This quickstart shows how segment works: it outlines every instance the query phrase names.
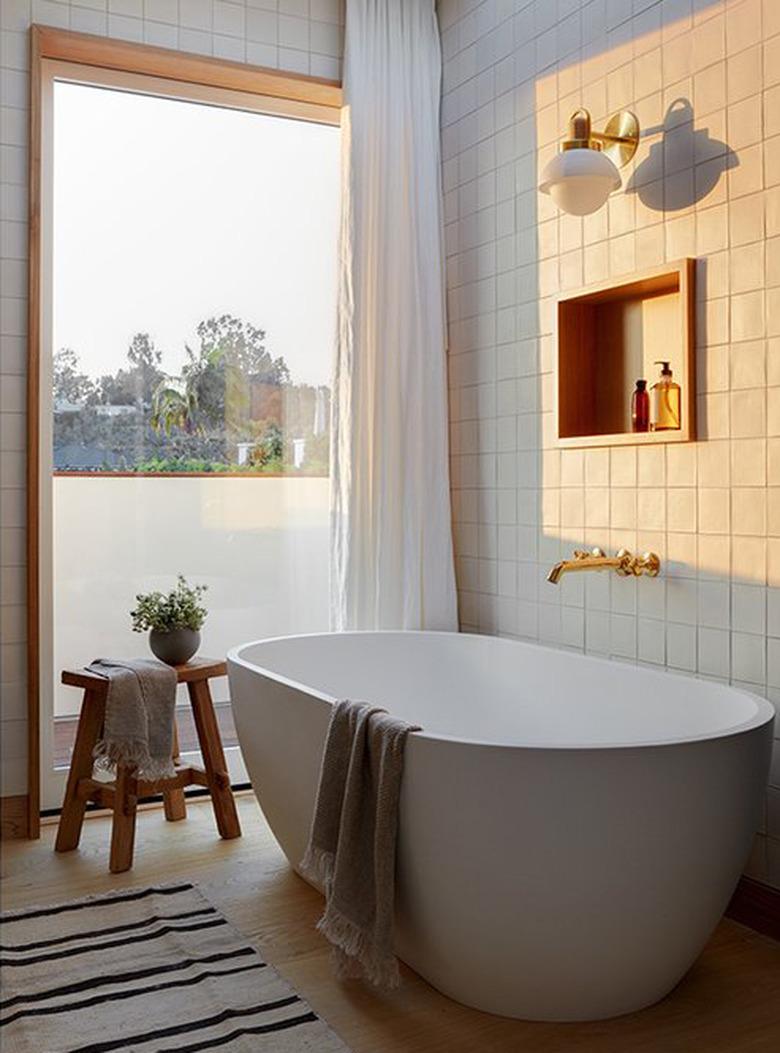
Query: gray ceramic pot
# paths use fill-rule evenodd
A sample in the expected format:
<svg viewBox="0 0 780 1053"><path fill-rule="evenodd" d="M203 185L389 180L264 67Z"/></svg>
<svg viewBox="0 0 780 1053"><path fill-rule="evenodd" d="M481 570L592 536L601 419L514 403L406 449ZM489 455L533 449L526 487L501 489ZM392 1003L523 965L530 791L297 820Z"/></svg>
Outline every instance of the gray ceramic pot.
<svg viewBox="0 0 780 1053"><path fill-rule="evenodd" d="M150 647L155 656L163 662L170 665L177 665L186 663L198 650L201 640L200 632L195 630L181 628L166 632L155 630L150 631L149 641Z"/></svg>

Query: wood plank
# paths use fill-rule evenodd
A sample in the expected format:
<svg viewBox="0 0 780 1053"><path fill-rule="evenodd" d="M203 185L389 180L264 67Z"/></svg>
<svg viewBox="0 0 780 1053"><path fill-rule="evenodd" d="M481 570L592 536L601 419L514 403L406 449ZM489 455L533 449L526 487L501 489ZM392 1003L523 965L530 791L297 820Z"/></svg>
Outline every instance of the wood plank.
<svg viewBox="0 0 780 1053"><path fill-rule="evenodd" d="M222 746L208 682L207 680L197 680L187 684L213 806L218 829L221 837L227 839L237 838L241 836L241 829L231 788L227 765Z"/></svg>
<svg viewBox="0 0 780 1053"><path fill-rule="evenodd" d="M177 674L177 683L188 683L227 675L227 666L224 660L205 658L194 658L189 662L182 665L173 666ZM103 692L107 690L108 683L107 678L84 669L82 670L63 670L61 676L61 682L66 685Z"/></svg>
<svg viewBox="0 0 780 1053"><path fill-rule="evenodd" d="M31 31L37 39L38 54L43 58L67 61L87 65L163 78L187 83L315 104L339 109L342 104L342 89L339 81L300 74L296 74L154 46L34 24Z"/></svg>
<svg viewBox="0 0 780 1053"><path fill-rule="evenodd" d="M44 826L41 842L8 842L1 860L5 909L13 909L118 889L184 879L194 881L237 929L258 945L264 956L328 1022L355 1053L630 1053L776 1053L780 1034L780 945L728 919L721 922L694 967L667 998L646 1010L608 1021L558 1025L509 1020L472 1010L445 998L409 969L403 968L402 986L396 991L376 993L358 983L337 981L331 969L329 949L314 927L322 912L322 898L291 871L251 795L237 801L245 836L228 842L214 839L209 803L191 802L187 824L166 824L161 810L138 813L138 826L143 845L132 872L115 878L101 865L111 818L94 818L85 823L80 853L52 856L53 828Z"/></svg>
<svg viewBox="0 0 780 1053"><path fill-rule="evenodd" d="M16 795L0 797L0 841L28 838L28 807L29 801L27 795Z"/></svg>
<svg viewBox="0 0 780 1053"><path fill-rule="evenodd" d="M679 443L691 441L682 431L665 431L663 432L598 434L592 435L560 437L557 441L558 446L562 448L586 448L620 446L630 445L634 446Z"/></svg>
<svg viewBox="0 0 780 1053"><path fill-rule="evenodd" d="M177 672L177 683L186 683L209 678L227 675L227 666L225 660L205 658L194 658L190 662L171 667ZM84 688L105 688L107 684L107 679L99 674L85 670L63 670L61 677L63 684ZM149 658L154 658L150 653Z"/></svg>
<svg viewBox="0 0 780 1053"><path fill-rule="evenodd" d="M186 819L186 800L182 786L174 788L168 784L163 789L163 801L165 818L170 822L176 822ZM180 758L179 738L175 715L174 713L173 730L173 739L172 758L178 774L183 774ZM144 796L143 791L139 789L139 796ZM186 768L189 777L191 769Z"/></svg>
<svg viewBox="0 0 780 1053"><path fill-rule="evenodd" d="M120 763L117 768L111 836L110 862L109 866L111 873L122 873L132 868L136 827L137 793L137 784L134 774L135 768Z"/></svg>
<svg viewBox="0 0 780 1053"><path fill-rule="evenodd" d="M64 685L78 688L84 690L89 690L102 695L106 694L108 686L108 682L107 678L82 670L63 670L61 674L61 681Z"/></svg>
<svg viewBox="0 0 780 1053"><path fill-rule="evenodd" d="M276 479L319 479L328 478L327 473L297 469L293 471L272 472L239 470L214 472L198 471L128 471L105 469L95 470L58 469L51 473L53 477L64 478L90 478L96 480L111 478L156 478L160 479L181 478L203 478L211 480L238 478L259 480Z"/></svg>
<svg viewBox="0 0 780 1053"><path fill-rule="evenodd" d="M26 535L27 557L26 579L27 621L27 761L28 837L34 839L40 836L40 587L39 579L40 511L40 467L39 463L41 330L41 254L42 104L41 57L38 37L34 30L30 34L30 100L28 174L29 182L28 225L28 335L27 382Z"/></svg>
<svg viewBox="0 0 780 1053"><path fill-rule="evenodd" d="M190 662L175 667L176 669L179 683L189 683L201 680L227 676L227 665L225 661L216 659L195 657Z"/></svg>
<svg viewBox="0 0 780 1053"><path fill-rule="evenodd" d="M76 740L68 776L62 810L55 847L56 852L69 852L78 846L82 828L87 799L80 795L79 790L82 781L92 778L93 766L93 752L101 731L105 712L105 693L88 688L82 703Z"/></svg>
<svg viewBox="0 0 780 1053"><path fill-rule="evenodd" d="M92 802L103 808L113 809L115 800L114 783L102 782L89 778L80 780L77 791L78 797L86 803Z"/></svg>
<svg viewBox="0 0 780 1053"><path fill-rule="evenodd" d="M175 777L171 778L162 778L154 780L137 780L137 796L142 797L154 796L169 790L179 790L191 785L195 781L193 777L193 770L189 765L177 769Z"/></svg>

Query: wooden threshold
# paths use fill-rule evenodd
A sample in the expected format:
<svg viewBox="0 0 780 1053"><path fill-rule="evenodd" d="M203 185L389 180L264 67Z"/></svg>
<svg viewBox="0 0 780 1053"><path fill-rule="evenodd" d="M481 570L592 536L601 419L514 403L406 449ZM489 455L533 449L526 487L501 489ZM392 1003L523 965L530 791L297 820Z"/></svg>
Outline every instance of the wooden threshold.
<svg viewBox="0 0 780 1053"><path fill-rule="evenodd" d="M727 916L764 935L780 941L780 890L748 877L742 876L726 912Z"/></svg>

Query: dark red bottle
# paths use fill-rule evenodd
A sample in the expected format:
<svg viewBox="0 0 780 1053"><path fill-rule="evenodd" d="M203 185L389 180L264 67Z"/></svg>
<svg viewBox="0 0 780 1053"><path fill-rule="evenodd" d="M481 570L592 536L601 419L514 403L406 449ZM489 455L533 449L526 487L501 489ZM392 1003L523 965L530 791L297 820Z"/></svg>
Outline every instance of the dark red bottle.
<svg viewBox="0 0 780 1053"><path fill-rule="evenodd" d="M647 432L649 428L650 404L649 394L646 389L647 383L645 379L636 380L636 389L633 393L631 407L632 432Z"/></svg>

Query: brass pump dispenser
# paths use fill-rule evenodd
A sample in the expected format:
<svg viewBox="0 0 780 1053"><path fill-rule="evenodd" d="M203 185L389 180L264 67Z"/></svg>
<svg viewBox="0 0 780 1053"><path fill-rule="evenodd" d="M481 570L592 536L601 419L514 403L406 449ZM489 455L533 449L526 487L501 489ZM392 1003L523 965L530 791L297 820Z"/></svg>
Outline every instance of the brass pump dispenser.
<svg viewBox="0 0 780 1053"><path fill-rule="evenodd" d="M652 388L652 429L656 431L673 430L679 430L681 426L681 388L674 380L669 361L665 360L657 360L655 364L660 364L662 368L660 378Z"/></svg>

